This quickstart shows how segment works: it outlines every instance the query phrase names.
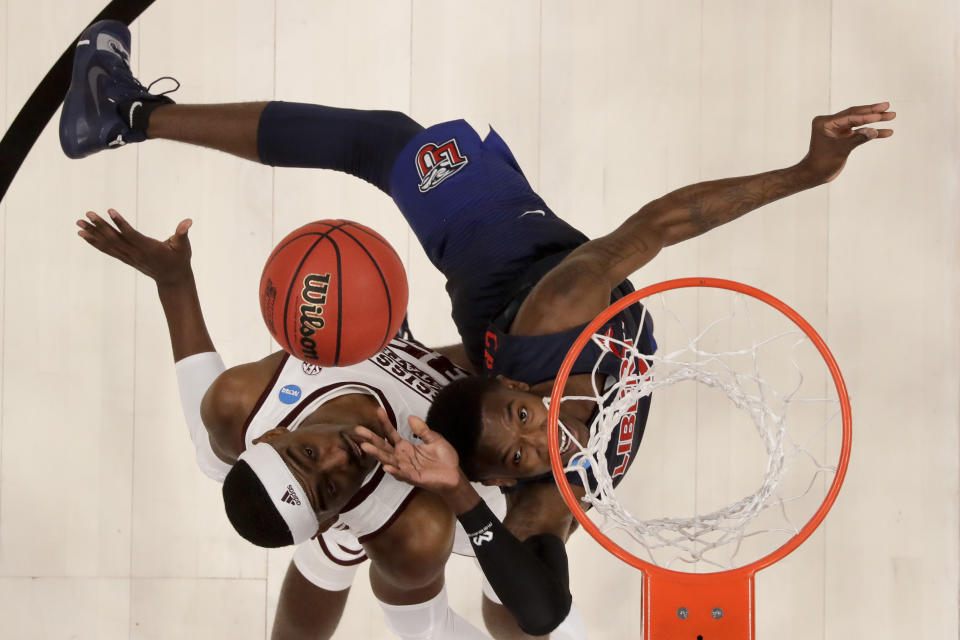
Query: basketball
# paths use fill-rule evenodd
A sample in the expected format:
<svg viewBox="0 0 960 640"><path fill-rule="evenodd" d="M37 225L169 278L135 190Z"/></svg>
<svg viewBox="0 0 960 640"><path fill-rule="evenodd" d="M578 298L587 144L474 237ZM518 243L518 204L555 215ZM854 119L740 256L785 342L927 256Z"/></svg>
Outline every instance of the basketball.
<svg viewBox="0 0 960 640"><path fill-rule="evenodd" d="M347 220L321 220L302 226L285 237L270 254L262 274L259 292L262 315L271 334L284 350L301 360L323 366L346 366L358 363L376 354L395 336L403 320L408 299L408 287L403 265L397 253L383 237L366 226Z"/></svg>

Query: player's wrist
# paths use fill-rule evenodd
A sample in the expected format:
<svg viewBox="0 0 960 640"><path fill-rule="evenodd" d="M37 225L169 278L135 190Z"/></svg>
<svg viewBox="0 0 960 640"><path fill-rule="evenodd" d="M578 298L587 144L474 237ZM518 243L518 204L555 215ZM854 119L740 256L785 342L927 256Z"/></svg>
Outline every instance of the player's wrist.
<svg viewBox="0 0 960 640"><path fill-rule="evenodd" d="M156 275L153 278L160 293L177 293L185 291L193 291L196 287L193 270L188 266L182 270L172 271Z"/></svg>
<svg viewBox="0 0 960 640"><path fill-rule="evenodd" d="M458 480L456 484L441 492L441 497L454 514L460 515L473 509L481 500L479 495L461 470L458 475Z"/></svg>
<svg viewBox="0 0 960 640"><path fill-rule="evenodd" d="M816 158L808 154L799 162L785 171L791 174L796 182L806 188L812 188L824 184L828 182L829 173L818 166L819 164Z"/></svg>

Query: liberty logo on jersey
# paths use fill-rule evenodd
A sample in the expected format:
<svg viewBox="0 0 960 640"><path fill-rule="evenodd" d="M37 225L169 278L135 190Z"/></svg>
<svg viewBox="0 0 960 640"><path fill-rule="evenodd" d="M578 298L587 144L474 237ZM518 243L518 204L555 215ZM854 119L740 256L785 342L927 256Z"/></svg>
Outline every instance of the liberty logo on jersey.
<svg viewBox="0 0 960 640"><path fill-rule="evenodd" d="M421 181L418 190L423 193L430 191L455 174L468 164L468 158L461 153L455 139L452 139L438 146L432 143L425 144L417 151L416 162L417 168Z"/></svg>
<svg viewBox="0 0 960 640"><path fill-rule="evenodd" d="M294 404L300 400L302 393L301 388L296 385L286 385L279 390L279 400L285 404Z"/></svg>
<svg viewBox="0 0 960 640"><path fill-rule="evenodd" d="M292 485L288 485L285 494L282 496L281 501L295 506L300 506L301 502L296 493Z"/></svg>
<svg viewBox="0 0 960 640"><path fill-rule="evenodd" d="M605 332L601 344L620 359L619 380L629 379L638 373L643 374L647 371L647 363L641 358L635 358L632 354L633 339L626 338L618 342L613 336L613 328L608 328ZM639 399L626 410L620 421L616 452L618 456L623 456L622 460L612 472L611 477L615 478L623 474L626 470L631 457L636 424ZM618 394L619 399L625 397L630 387L637 384L638 380L628 380L620 390Z"/></svg>

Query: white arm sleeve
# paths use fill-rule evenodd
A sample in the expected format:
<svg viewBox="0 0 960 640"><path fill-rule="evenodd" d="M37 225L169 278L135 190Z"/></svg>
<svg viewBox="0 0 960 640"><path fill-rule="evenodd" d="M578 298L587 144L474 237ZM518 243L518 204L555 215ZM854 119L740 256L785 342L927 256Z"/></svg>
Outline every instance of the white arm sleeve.
<svg viewBox="0 0 960 640"><path fill-rule="evenodd" d="M205 352L192 355L177 361L175 365L181 404L191 438L196 450L196 461L203 474L221 483L232 466L216 456L211 446L208 433L202 421L200 408L203 397L216 378L226 370L224 363L217 352Z"/></svg>

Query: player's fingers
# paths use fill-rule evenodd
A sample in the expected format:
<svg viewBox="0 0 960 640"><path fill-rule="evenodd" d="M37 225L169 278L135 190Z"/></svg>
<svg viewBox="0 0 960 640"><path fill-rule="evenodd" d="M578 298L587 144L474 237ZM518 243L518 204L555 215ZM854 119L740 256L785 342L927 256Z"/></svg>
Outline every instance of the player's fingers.
<svg viewBox="0 0 960 640"><path fill-rule="evenodd" d="M377 417L383 427L387 440L394 445L396 445L403 441L403 439L398 432L388 417L385 410L382 408L378 408L376 412Z"/></svg>
<svg viewBox="0 0 960 640"><path fill-rule="evenodd" d="M369 442L363 442L359 444L363 451L375 458L382 463L392 462L394 458L389 452L382 449Z"/></svg>
<svg viewBox="0 0 960 640"><path fill-rule="evenodd" d="M879 134L876 129L868 127L863 127L858 129L854 130L855 136L854 140L857 144L861 144L867 141L877 138Z"/></svg>
<svg viewBox="0 0 960 640"><path fill-rule="evenodd" d="M833 118L827 125L841 129L848 129L878 122L883 119L883 114L875 113L868 113L870 114L851 115Z"/></svg>
<svg viewBox="0 0 960 640"><path fill-rule="evenodd" d="M108 242L115 243L119 241L120 237L116 229L108 222L92 211L87 211L86 216L92 228L91 233L100 237L103 241Z"/></svg>
<svg viewBox="0 0 960 640"><path fill-rule="evenodd" d="M372 442L364 440L359 443L360 448L365 452L378 457L381 455L381 449Z"/></svg>
<svg viewBox="0 0 960 640"><path fill-rule="evenodd" d="M174 235L184 237L186 236L193 223L191 219L188 218L181 221L177 226Z"/></svg>
<svg viewBox="0 0 960 640"><path fill-rule="evenodd" d="M408 422L414 434L420 438L423 442L428 444L442 437L432 432L424 421L420 418L416 416L410 416Z"/></svg>
<svg viewBox="0 0 960 640"><path fill-rule="evenodd" d="M81 220L77 220L77 226L81 228L78 231L78 235L89 244L98 250L103 251L100 245L99 238L95 236L88 230L87 223Z"/></svg>
<svg viewBox="0 0 960 640"><path fill-rule="evenodd" d="M79 227L78 235L100 251L110 254L112 254L109 243L104 242L104 237L102 233L95 224L79 218L76 222L77 227Z"/></svg>
<svg viewBox="0 0 960 640"><path fill-rule="evenodd" d="M134 266L132 259L126 252L122 251L122 247L114 243L105 242L102 235L93 232L93 226L83 220L76 223L81 227L77 235L99 251L122 262L131 266Z"/></svg>
<svg viewBox="0 0 960 640"><path fill-rule="evenodd" d="M113 222L121 234L134 238L140 236L139 232L134 229L119 212L111 208L107 212Z"/></svg>
<svg viewBox="0 0 960 640"><path fill-rule="evenodd" d="M356 426L353 432L366 443L383 450L390 450L393 448L384 439L367 428L362 426Z"/></svg>
<svg viewBox="0 0 960 640"><path fill-rule="evenodd" d="M354 429L354 433L359 437L364 440L368 441L372 441L378 437L371 431L367 428L363 426L356 426Z"/></svg>
<svg viewBox="0 0 960 640"><path fill-rule="evenodd" d="M102 224L97 224L98 219L93 213L94 217L90 221L82 220L77 220L77 225L83 232L82 237L99 250L116 258L116 243L111 241L108 235L106 234ZM92 212L87 214L89 219Z"/></svg>
<svg viewBox="0 0 960 640"><path fill-rule="evenodd" d="M174 234L167 239L167 243L176 250L185 250L189 252L190 248L190 241L187 233L192 225L192 220L186 219L180 222L175 229Z"/></svg>
<svg viewBox="0 0 960 640"><path fill-rule="evenodd" d="M869 105L852 106L831 116L832 117L839 117L851 115L859 115L886 111L890 106L889 102L882 102Z"/></svg>
<svg viewBox="0 0 960 640"><path fill-rule="evenodd" d="M879 129L878 132L878 138L885 138L889 137L893 135L894 131L890 129Z"/></svg>

